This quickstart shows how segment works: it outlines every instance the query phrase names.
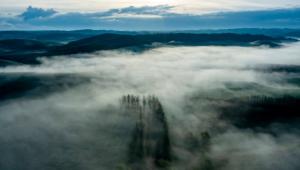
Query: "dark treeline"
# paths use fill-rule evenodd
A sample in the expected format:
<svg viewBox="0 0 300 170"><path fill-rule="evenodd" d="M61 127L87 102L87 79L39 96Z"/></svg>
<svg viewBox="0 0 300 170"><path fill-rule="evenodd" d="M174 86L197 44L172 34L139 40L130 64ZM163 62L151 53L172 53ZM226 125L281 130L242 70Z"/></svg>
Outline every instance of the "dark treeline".
<svg viewBox="0 0 300 170"><path fill-rule="evenodd" d="M279 123L284 124L286 123L291 124L292 122L296 122L300 120L300 98L298 97L287 96L275 97L258 96L254 96L242 101L237 101L231 106L222 109L222 118L232 121L235 126L243 128L262 127L266 127L274 123Z"/></svg>
<svg viewBox="0 0 300 170"><path fill-rule="evenodd" d="M170 164L172 160L171 153L171 146L170 141L168 124L166 118L162 105L157 97L153 96L144 97L140 98L139 96L130 95L122 96L121 102L123 109L125 109L127 114L136 114L138 117L129 147L128 152L128 162L129 166L133 169L143 169L147 168L151 169L162 168L167 168Z"/></svg>

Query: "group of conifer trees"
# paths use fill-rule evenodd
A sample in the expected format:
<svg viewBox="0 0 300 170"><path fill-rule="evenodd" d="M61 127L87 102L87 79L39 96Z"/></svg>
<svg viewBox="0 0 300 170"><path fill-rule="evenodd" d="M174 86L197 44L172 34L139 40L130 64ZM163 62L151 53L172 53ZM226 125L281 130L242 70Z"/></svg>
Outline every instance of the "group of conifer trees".
<svg viewBox="0 0 300 170"><path fill-rule="evenodd" d="M141 97L134 95L124 95L121 99L121 107L124 113L134 115L137 119L128 148L128 161L127 163L131 170L164 169L169 169L174 158L171 151L171 147L169 129L167 120L162 104L156 96L145 96ZM192 152L198 152L202 154L199 155L199 163L196 169L211 170L213 169L212 163L206 154L209 150L210 146L210 136L208 132L204 132L199 136L195 136L193 135L187 138L186 144L191 147L189 150Z"/></svg>
<svg viewBox="0 0 300 170"><path fill-rule="evenodd" d="M127 95L122 97L121 102L122 107L126 110L127 113L138 114L138 120L136 123L129 146L128 155L128 162L132 169L145 169L145 167L151 168L167 168L171 161L171 150L169 132L168 125L164 111L162 105L157 97L153 96L142 97L131 95Z"/></svg>

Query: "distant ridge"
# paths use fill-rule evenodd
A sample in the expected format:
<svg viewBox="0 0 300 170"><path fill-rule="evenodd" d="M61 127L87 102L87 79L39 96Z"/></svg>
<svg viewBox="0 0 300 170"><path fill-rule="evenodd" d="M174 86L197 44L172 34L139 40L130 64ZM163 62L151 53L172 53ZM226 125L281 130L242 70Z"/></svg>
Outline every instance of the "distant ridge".
<svg viewBox="0 0 300 170"><path fill-rule="evenodd" d="M83 53L87 53L104 50L125 49L139 51L148 50L146 49L157 47L157 45L184 46L207 46L211 45L218 46L259 46L264 45L272 48L281 46L281 43L298 41L296 39L281 37L275 37L263 35L244 34L224 33L205 34L183 33L151 33L141 34L143 33L135 34L132 33L128 34L124 34L107 33L85 38L67 43L57 43L46 41L41 41L26 39L18 39L0 40L0 59L3 60L26 64L39 64L38 57L48 57L60 55L65 55Z"/></svg>
<svg viewBox="0 0 300 170"><path fill-rule="evenodd" d="M11 39L28 39L32 40L45 41L59 43L66 43L72 41L80 40L81 39L108 33L111 34L134 35L149 34L183 33L196 34L215 34L226 33L243 34L264 35L274 37L286 37L284 36L300 37L300 29L291 29L285 28L287 29L269 28L237 28L235 29L208 29L190 30L168 31L129 31L107 30L94 30L90 29L78 30L72 30L68 31L64 30L35 31L0 31L0 40Z"/></svg>
<svg viewBox="0 0 300 170"><path fill-rule="evenodd" d="M169 45L179 45L200 46L209 45L232 46L255 46L266 45L272 47L279 47L281 42L289 41L293 41L293 39L285 38L281 37L277 38L263 35L239 34L228 33L210 34L201 34L179 33L161 33L157 34L128 35L114 34L104 34L83 39L76 41L71 42L65 45L59 46L48 53L52 55L69 54L92 52L100 50L109 50L122 48L137 47L143 47L148 46L154 43L159 43Z"/></svg>

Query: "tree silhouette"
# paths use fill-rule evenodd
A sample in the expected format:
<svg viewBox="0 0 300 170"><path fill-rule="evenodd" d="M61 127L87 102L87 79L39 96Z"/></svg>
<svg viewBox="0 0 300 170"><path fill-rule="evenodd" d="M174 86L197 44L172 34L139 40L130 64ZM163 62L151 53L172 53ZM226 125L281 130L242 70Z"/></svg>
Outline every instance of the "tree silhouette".
<svg viewBox="0 0 300 170"><path fill-rule="evenodd" d="M123 109L124 107L127 113L138 114L138 120L136 124L135 128L133 132L131 141L129 145L128 162L133 169L144 169L148 167L167 168L171 161L171 146L170 142L168 125L163 107L158 98L154 96L143 96L140 100L139 96L130 95L126 95L121 98L121 104Z"/></svg>

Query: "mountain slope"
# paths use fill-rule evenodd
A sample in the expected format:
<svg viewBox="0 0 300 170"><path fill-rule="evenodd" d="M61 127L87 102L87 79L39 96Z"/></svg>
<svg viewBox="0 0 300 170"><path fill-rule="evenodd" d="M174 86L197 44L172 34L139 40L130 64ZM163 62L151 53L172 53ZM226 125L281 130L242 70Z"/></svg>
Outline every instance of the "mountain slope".
<svg viewBox="0 0 300 170"><path fill-rule="evenodd" d="M158 43L172 45L196 45L194 46L203 45L223 45L227 46L231 45L242 46L252 46L267 45L271 47L276 47L280 46L280 42L292 40L290 39L282 38L278 38L261 35L239 34L226 33L220 34L202 34L172 33L167 34L154 34L132 35L108 34L104 34L71 42L67 44L54 49L50 54L74 54L78 53L91 52L99 50L109 50L121 48L136 47L145 47L145 45L150 45L154 43Z"/></svg>

